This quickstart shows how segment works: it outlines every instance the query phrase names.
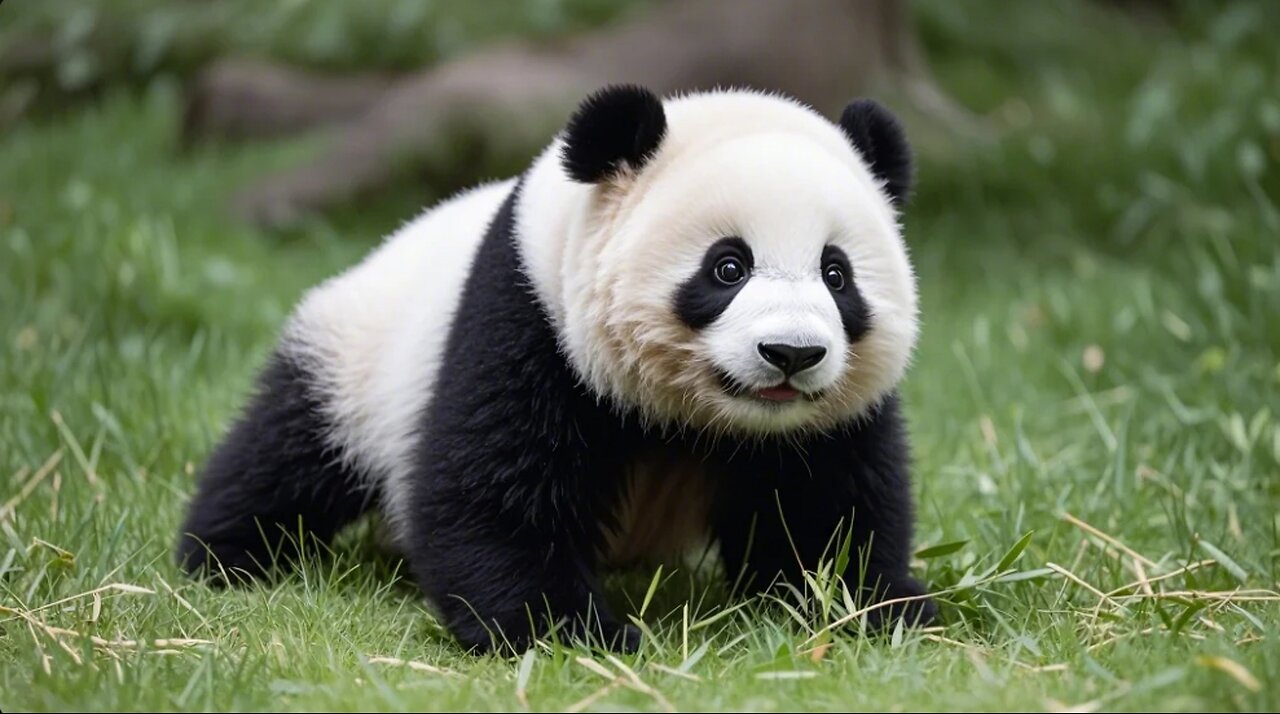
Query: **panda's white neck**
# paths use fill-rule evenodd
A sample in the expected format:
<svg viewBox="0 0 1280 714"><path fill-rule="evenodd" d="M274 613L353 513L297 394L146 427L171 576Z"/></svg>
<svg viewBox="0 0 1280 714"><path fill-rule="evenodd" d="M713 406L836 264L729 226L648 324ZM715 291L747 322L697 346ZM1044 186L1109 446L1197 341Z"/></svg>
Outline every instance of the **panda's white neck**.
<svg viewBox="0 0 1280 714"><path fill-rule="evenodd" d="M599 337L590 335L591 326L599 322L588 319L584 313L593 303L596 288L591 279L599 273L596 265L600 247L585 244L594 237L600 240L600 233L581 223L594 213L587 204L595 199L596 187L572 181L563 170L560 157L561 143L557 139L538 157L521 181L516 205L517 245L526 278L551 323L560 345L576 374L600 394L612 393L606 370L601 370L601 356L593 352L591 345L599 343Z"/></svg>

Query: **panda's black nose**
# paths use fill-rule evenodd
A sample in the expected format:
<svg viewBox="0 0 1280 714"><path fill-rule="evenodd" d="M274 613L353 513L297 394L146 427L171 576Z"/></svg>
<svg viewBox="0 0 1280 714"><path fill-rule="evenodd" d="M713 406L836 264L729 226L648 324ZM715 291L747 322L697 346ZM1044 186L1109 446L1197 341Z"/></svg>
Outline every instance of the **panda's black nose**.
<svg viewBox="0 0 1280 714"><path fill-rule="evenodd" d="M782 370L784 375L788 377L817 365L824 358L827 351L825 347L817 346L801 347L778 343L760 343L757 350L766 361Z"/></svg>

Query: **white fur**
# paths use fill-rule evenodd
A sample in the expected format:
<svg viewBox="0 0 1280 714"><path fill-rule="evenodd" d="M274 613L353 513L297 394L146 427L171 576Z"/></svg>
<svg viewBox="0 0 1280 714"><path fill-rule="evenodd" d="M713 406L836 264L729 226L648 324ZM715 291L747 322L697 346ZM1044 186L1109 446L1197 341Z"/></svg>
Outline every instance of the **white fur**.
<svg viewBox="0 0 1280 714"><path fill-rule="evenodd" d="M318 376L320 396L327 408L331 442L351 465L382 486L385 508L393 524L398 524L407 498L406 479L410 471L415 435L423 406L429 402L455 311L480 240L514 182L506 181L475 189L436 206L393 234L361 263L312 290L300 304L287 329L285 346Z"/></svg>

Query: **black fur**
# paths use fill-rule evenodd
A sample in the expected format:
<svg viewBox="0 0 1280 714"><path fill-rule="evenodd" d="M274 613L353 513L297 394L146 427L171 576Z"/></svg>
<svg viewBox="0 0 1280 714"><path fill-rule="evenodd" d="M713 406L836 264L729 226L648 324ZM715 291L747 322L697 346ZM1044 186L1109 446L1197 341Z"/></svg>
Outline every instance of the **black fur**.
<svg viewBox="0 0 1280 714"><path fill-rule="evenodd" d="M913 161L910 148L899 120L888 109L871 99L857 99L848 104L841 115L839 125L868 162L874 175L885 182L886 191L895 205L902 206L908 200L913 181Z"/></svg>
<svg viewBox="0 0 1280 714"><path fill-rule="evenodd" d="M366 510L371 498L356 476L340 463L338 453L326 447L319 403L308 391L315 380L283 350L275 351L256 383L256 394L210 458L199 479L198 490L182 528L176 558L186 572L209 575L217 581L246 579L264 575L277 560L292 561L309 537L324 543Z"/></svg>
<svg viewBox="0 0 1280 714"><path fill-rule="evenodd" d="M857 286L856 274L843 250L836 246L828 245L824 249L821 261L822 270L832 263L839 265L845 276L845 284L841 290L829 290L838 309L846 335L851 343L855 343L863 337L869 328L871 316L869 309Z"/></svg>
<svg viewBox="0 0 1280 714"><path fill-rule="evenodd" d="M686 324L695 329L701 329L709 325L726 310L733 299L746 284L754 267L753 253L747 243L740 237L728 237L715 242L706 252L698 271L682 284L676 293L674 305L675 314ZM738 257L748 273L743 280L733 285L724 285L715 276L715 269L718 262L728 256Z"/></svg>
<svg viewBox="0 0 1280 714"><path fill-rule="evenodd" d="M635 170L641 168L658 148L666 132L666 119L662 101L647 89L629 85L617 85L604 88L583 101L570 119L565 131L562 158L563 166L573 179L582 183L597 183L611 177L626 167Z"/></svg>
<svg viewBox="0 0 1280 714"><path fill-rule="evenodd" d="M896 395L892 395L866 417L832 433L795 440L776 439L752 446L725 443L710 460L722 474L713 525L729 576L749 590L762 590L780 580L803 587L803 570L815 570L823 559L835 560L843 536L852 528L850 564L842 576L854 592L862 592L865 602L925 594L922 586L909 574L913 521L907 438ZM875 610L867 616L872 628L905 616L909 624L932 622L937 607L926 599Z"/></svg>

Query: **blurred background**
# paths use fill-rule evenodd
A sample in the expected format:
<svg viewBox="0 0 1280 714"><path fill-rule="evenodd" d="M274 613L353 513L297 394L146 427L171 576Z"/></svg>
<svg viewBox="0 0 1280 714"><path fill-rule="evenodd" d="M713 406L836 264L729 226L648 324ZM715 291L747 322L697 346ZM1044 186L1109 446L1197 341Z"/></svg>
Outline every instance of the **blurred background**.
<svg viewBox="0 0 1280 714"><path fill-rule="evenodd" d="M1134 578L1111 552L1086 550L1062 514L1069 511L1164 565L1207 556L1232 566L1211 571L1203 587L1276 586L1280 549L1280 2L1166 0L228 0L5 0L0 6L0 587L13 602L50 603L108 580L180 582L168 568L168 548L195 469L240 402L287 313L306 288L360 259L389 230L460 186L517 172L551 137L583 94L608 81L640 81L663 93L732 83L795 95L833 117L852 96L874 96L903 117L918 155L918 189L903 219L923 292L924 338L904 391L916 434L921 544L953 543L920 565L931 587L946 587L1036 529L1023 563L1070 563L1105 592ZM1142 610L1129 621L1100 620L1088 593L1042 589L980 594L948 611L1020 658L1031 636L1003 637L1009 621L1042 635L1043 664L1086 658L1085 674L1044 685L1067 701L1117 681L1083 652L1121 631L1177 633L1184 621ZM157 604L123 607L101 627L169 636L173 621L220 642L224 625L279 643L223 599L185 591L209 619ZM171 706L148 687L103 688L90 679L46 678L25 705ZM1262 622L1222 611L1218 624L1188 625L1266 681L1280 670L1275 649L1249 648ZM329 676L282 659L237 691L187 684L198 707L270 707L269 679ZM327 639L384 652L401 637L392 627L335 615L316 625ZM1043 692L1021 679L1018 686L957 685L947 706L990 705L985 696L1040 708ZM1103 660L1134 681L1187 659L1177 645ZM0 650L25 666L0 670L0 691L18 692L37 669L25 629ZM1212 678L1159 678L1196 692L1189 706L1246 707ZM402 613L370 584L361 601L395 623ZM352 593L321 600L338 613ZM302 631L288 646L304 648L317 639ZM1274 688L1251 703L1276 707Z"/></svg>
<svg viewBox="0 0 1280 714"><path fill-rule="evenodd" d="M999 190L1000 182L972 161L998 162L1014 146L1031 162L1012 171L1031 182L1051 174L1058 181L1090 158L1064 162L1058 152L1077 139L1097 159L1128 155L1129 175L1114 182L1133 187L1142 172L1179 182L1178 170L1203 180L1222 170L1266 183L1279 117L1264 97L1274 87L1276 58L1266 44L1279 12L1267 2L1196 2L1184 0L1055 0L1028 8L984 0L957 6L936 0L527 0L471 2L463 0L282 0L268 3L243 0L12 0L0 16L0 128L27 127L143 97L166 105L164 133L152 142L175 160L191 159L195 147L242 145L246 141L315 139L320 145L304 161L263 164L279 172L247 180L228 196L235 214L260 227L280 228L348 206L354 199L377 200L411 185L411 203L476 180L518 171L584 93L607 82L636 81L664 93L729 84L785 92L833 115L853 95L874 95L906 115L926 162L968 161L972 187ZM1143 197L1123 194L1111 201L1109 217Z"/></svg>

